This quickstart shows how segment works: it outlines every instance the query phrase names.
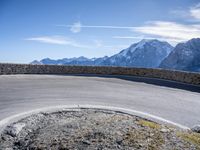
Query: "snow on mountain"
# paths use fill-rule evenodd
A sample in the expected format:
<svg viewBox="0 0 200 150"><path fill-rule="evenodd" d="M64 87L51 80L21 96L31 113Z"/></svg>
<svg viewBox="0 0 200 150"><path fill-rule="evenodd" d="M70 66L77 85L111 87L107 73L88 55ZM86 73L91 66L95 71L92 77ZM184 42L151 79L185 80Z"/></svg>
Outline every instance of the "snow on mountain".
<svg viewBox="0 0 200 150"><path fill-rule="evenodd" d="M174 49L169 55L168 57L163 60L160 66L162 68L173 69L191 71L200 71L200 38L195 38L183 43L181 43L177 45Z"/></svg>
<svg viewBox="0 0 200 150"><path fill-rule="evenodd" d="M156 40L143 40L139 42L132 45L128 48L123 50L117 54L110 57L104 61L102 65L115 66L119 66L138 67L142 67L153 68L158 67L161 62L164 58L168 56L168 54L172 51L173 47L168 43L167 42L163 42Z"/></svg>
<svg viewBox="0 0 200 150"><path fill-rule="evenodd" d="M82 56L77 58L67 58L55 60L47 58L43 59L39 61L41 64L45 64L66 65L85 65L106 66L118 66L139 67L149 67L153 68L158 67L161 61L170 53L173 48L171 45L166 42L162 42L157 40L146 40L144 39L137 43L133 44L128 48L123 50L117 54L114 55L110 57L104 56L106 57L98 58L94 58L90 59ZM31 63L34 64L34 62Z"/></svg>
<svg viewBox="0 0 200 150"><path fill-rule="evenodd" d="M48 58L43 59L40 61L35 60L32 62L30 63L33 64L40 64L55 65L100 65L104 60L108 58L107 56L100 58L92 58L90 59L82 56L80 57L68 58L58 59L56 60Z"/></svg>

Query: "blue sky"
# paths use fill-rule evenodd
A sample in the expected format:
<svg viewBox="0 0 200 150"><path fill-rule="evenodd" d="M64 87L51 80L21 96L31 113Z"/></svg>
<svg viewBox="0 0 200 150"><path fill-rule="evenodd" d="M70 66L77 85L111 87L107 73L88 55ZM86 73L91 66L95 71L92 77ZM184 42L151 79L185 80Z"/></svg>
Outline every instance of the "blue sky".
<svg viewBox="0 0 200 150"><path fill-rule="evenodd" d="M154 38L167 41L174 45L179 42L185 41L192 38L200 37L200 0L115 0L0 0L0 62L28 63L35 59L39 60L48 57L53 59L57 59L67 57L74 57L85 56L90 58L94 57L109 56L116 53L134 43L139 41L144 38L149 39Z"/></svg>

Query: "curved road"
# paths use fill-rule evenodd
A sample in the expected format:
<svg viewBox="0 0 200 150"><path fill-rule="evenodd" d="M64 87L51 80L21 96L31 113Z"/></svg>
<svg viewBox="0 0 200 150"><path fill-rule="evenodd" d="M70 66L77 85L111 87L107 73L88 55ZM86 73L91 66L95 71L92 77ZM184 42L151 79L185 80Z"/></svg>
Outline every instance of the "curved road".
<svg viewBox="0 0 200 150"><path fill-rule="evenodd" d="M61 105L71 105L78 104L82 105L86 104L93 105L99 105L119 107L130 109L147 113L160 117L185 126L190 127L200 123L200 96L199 87L195 87L195 92L186 90L151 84L141 82L142 79L138 82L111 77L79 76L46 75L0 75L0 121L6 118L16 114L40 108ZM182 85L182 87L187 87L192 88L188 85ZM177 83L170 83L175 85Z"/></svg>

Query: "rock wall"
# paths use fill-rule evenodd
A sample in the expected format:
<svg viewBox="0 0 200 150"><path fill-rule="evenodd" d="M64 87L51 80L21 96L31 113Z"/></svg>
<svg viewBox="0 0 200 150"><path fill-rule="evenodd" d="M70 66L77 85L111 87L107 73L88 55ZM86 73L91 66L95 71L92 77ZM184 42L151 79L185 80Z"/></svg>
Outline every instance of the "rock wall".
<svg viewBox="0 0 200 150"><path fill-rule="evenodd" d="M158 69L140 68L136 68L116 67L109 67L89 66L71 66L51 65L40 65L20 64L2 64L4 63L0 64L0 75L7 74L91 74L112 75L127 75L136 76L147 77L163 79L176 81L190 84L199 85L200 85L200 73L186 72L170 70Z"/></svg>

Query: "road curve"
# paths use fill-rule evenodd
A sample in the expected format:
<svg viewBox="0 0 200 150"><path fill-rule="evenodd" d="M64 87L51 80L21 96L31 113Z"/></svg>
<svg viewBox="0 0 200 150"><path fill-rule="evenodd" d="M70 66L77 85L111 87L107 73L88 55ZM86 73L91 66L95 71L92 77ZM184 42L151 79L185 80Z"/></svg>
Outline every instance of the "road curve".
<svg viewBox="0 0 200 150"><path fill-rule="evenodd" d="M151 114L188 127L192 127L197 124L200 124L200 96L199 87L195 87L195 92L187 90L152 84L141 82L131 81L113 77L84 76L44 75L0 75L0 121L8 117L31 110L47 107L62 105L98 105L118 107L124 108ZM187 87L191 88L188 84L183 86ZM175 85L177 83L171 83Z"/></svg>

